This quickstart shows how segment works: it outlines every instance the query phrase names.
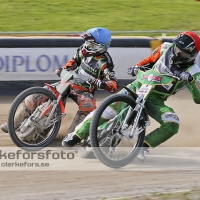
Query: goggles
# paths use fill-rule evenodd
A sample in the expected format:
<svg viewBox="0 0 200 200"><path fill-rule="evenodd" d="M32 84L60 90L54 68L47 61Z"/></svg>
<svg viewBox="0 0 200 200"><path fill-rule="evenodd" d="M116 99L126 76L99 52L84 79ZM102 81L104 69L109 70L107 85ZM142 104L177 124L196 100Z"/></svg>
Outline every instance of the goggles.
<svg viewBox="0 0 200 200"><path fill-rule="evenodd" d="M104 49L104 46L100 44L90 41L85 41L85 44L84 45L87 50L92 51L98 51L102 49L103 47Z"/></svg>
<svg viewBox="0 0 200 200"><path fill-rule="evenodd" d="M175 55L179 55L179 56L184 59L188 59L192 57L193 55L190 54L186 52L184 52L176 45L175 44L173 48L173 52Z"/></svg>

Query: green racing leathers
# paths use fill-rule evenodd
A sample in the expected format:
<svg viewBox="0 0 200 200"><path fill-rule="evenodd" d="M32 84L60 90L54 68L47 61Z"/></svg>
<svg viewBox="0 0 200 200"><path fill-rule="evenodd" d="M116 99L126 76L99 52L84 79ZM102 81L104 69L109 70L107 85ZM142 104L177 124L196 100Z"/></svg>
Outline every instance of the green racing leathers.
<svg viewBox="0 0 200 200"><path fill-rule="evenodd" d="M157 121L161 126L150 133L145 137L145 142L151 147L155 147L164 142L178 132L179 126L179 119L173 109L165 105L165 101L167 100L168 96L164 96L160 94L152 92L148 98L145 104L147 111L148 115ZM186 85L192 95L193 101L198 104L200 104L200 68L196 65L192 65L186 70L191 74L193 78L193 82L179 81L180 83L176 85L176 92L181 88ZM89 135L89 131L91 119L94 112L93 110L84 120L84 121L77 126L74 133L81 139L85 138ZM120 110L120 105L112 105L105 110L100 120L100 124L114 117ZM134 82L130 83L127 87L135 92L138 87L140 87L140 83L136 80ZM123 89L117 93L123 93L128 95L128 90Z"/></svg>
<svg viewBox="0 0 200 200"><path fill-rule="evenodd" d="M179 119L173 109L165 105L165 99L161 95L154 93L152 93L149 97L145 104L147 111L148 115L157 121L161 126L150 133L145 137L145 141L149 146L154 147L155 147L169 139L171 137L178 132L179 126ZM82 139L88 137L89 135L89 131L91 119L94 113L94 111L87 115L86 117L75 129L75 133L78 137ZM199 73L194 75L195 79L192 83L187 83L187 86L192 94L194 102L200 104L200 67L199 69ZM119 104L117 105L112 105L112 107L107 107L107 108L102 115L102 117L100 120L100 124L105 122L112 118L121 110L121 106ZM136 90L138 84L137 80L126 86L133 91L137 91ZM124 89L120 90L122 91L117 92L121 94L123 93L128 95L127 91Z"/></svg>

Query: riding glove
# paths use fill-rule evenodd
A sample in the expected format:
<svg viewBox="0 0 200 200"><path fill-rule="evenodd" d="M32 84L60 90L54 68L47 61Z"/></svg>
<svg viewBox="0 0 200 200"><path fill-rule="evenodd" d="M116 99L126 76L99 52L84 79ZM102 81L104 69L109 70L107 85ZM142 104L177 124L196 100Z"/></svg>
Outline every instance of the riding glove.
<svg viewBox="0 0 200 200"><path fill-rule="evenodd" d="M140 68L137 66L133 67L129 67L127 70L127 74L129 75L136 76Z"/></svg>
<svg viewBox="0 0 200 200"><path fill-rule="evenodd" d="M75 60L71 59L73 60L70 60L67 64L63 66L63 68L69 71L70 70L75 70L77 68L77 64Z"/></svg>
<svg viewBox="0 0 200 200"><path fill-rule="evenodd" d="M182 72L178 74L175 73L175 75L181 79L182 80L190 82L193 81L193 78L190 73L186 72Z"/></svg>
<svg viewBox="0 0 200 200"><path fill-rule="evenodd" d="M77 64L75 60L70 60L68 63L61 68L57 68L55 72L60 78L60 74L62 70L62 69L66 69L68 71L73 70L77 68Z"/></svg>
<svg viewBox="0 0 200 200"><path fill-rule="evenodd" d="M101 90L102 89L106 89L107 86L105 82L100 80L97 80L96 84L97 88L97 89Z"/></svg>

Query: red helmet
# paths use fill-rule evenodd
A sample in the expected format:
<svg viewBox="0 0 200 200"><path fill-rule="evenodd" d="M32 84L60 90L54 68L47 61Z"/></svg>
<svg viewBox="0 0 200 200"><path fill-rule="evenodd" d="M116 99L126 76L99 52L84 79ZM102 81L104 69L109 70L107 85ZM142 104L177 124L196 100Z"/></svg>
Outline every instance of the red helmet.
<svg viewBox="0 0 200 200"><path fill-rule="evenodd" d="M195 33L191 31L181 32L177 37L175 37L173 41L174 45L172 54L171 56L171 60L173 64L183 64L188 63L195 60L195 59L197 55L200 50L200 37Z"/></svg>

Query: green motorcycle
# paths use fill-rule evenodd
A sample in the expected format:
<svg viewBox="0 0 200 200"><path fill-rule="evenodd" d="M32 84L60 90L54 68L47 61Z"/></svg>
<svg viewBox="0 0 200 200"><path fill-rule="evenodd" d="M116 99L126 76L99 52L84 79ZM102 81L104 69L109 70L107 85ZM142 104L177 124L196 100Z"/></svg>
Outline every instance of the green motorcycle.
<svg viewBox="0 0 200 200"><path fill-rule="evenodd" d="M179 77L175 76L170 72L165 75L154 69L149 69L151 70L143 71L139 70L137 74L137 86L136 91L133 92L130 88L124 86L124 88L121 93L110 95L98 106L93 115L90 127L90 140L95 156L105 165L112 168L120 168L125 166L132 162L139 152L140 148L143 144L145 136L146 129L150 124L149 116L145 107L145 103L150 95L153 93L158 93L165 97L170 96L185 84Z"/></svg>

